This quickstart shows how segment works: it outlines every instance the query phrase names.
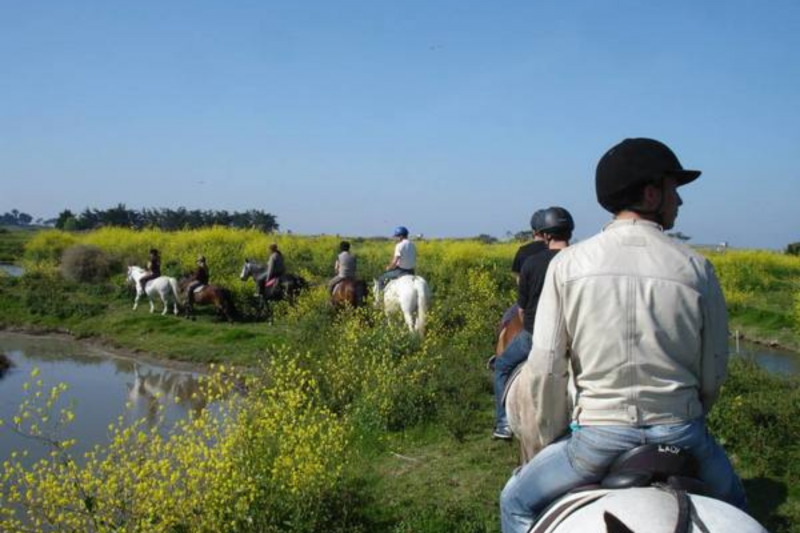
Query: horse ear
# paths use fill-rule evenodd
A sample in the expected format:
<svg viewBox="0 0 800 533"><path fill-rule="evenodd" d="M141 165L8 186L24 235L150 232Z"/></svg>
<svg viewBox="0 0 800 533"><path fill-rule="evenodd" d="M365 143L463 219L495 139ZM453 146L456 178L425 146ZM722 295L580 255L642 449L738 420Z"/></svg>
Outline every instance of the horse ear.
<svg viewBox="0 0 800 533"><path fill-rule="evenodd" d="M627 527L622 521L612 514L606 511L603 515L607 533L635 533Z"/></svg>

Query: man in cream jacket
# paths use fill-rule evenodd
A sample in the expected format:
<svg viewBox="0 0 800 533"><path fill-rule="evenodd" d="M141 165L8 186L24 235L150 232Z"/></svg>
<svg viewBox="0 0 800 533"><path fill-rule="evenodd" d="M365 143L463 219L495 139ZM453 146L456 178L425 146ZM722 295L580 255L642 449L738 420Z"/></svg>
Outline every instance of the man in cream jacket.
<svg viewBox="0 0 800 533"><path fill-rule="evenodd" d="M601 233L561 252L550 264L537 311L532 348L527 363L534 378L535 428L550 444L511 477L501 495L502 532L527 532L548 503L573 488L600 480L615 457L642 444L655 443L682 446L699 462L699 476L707 485L712 495L744 509L746 495L725 453L706 429L705 417L713 405L725 376L728 358L727 319L724 299L712 266L705 258L662 233L673 227L682 201L676 189L698 178L700 171L684 170L675 154L665 144L648 138L627 139L610 149L597 164L596 187L599 204L616 216ZM567 413L568 366L573 372L577 395L573 413Z"/></svg>

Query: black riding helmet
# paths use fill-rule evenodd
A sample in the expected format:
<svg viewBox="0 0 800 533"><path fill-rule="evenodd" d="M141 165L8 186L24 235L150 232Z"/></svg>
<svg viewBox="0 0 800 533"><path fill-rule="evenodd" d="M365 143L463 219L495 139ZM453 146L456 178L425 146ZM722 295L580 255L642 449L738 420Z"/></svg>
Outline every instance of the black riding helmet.
<svg viewBox="0 0 800 533"><path fill-rule="evenodd" d="M540 209L533 213L530 222L531 228L533 232L538 233L540 230L542 223L542 217L545 211L544 209Z"/></svg>
<svg viewBox="0 0 800 533"><path fill-rule="evenodd" d="M551 207L542 211L541 224L538 231L547 234L559 234L570 233L575 229L574 221L570 213L565 209L561 207Z"/></svg>
<svg viewBox="0 0 800 533"><path fill-rule="evenodd" d="M650 184L659 184L665 177L674 177L680 187L698 178L702 172L695 170L685 170L672 150L660 141L647 138L630 138L624 140L606 152L598 163L596 171L596 192L598 201L606 210L615 213L627 207L625 199L630 190Z"/></svg>

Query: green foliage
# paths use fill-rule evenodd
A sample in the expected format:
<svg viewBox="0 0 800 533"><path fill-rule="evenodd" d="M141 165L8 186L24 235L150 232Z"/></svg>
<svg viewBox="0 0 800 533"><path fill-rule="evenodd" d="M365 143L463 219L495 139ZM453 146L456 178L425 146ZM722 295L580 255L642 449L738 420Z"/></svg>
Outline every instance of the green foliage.
<svg viewBox="0 0 800 533"><path fill-rule="evenodd" d="M106 309L106 305L90 294L79 291L62 278L57 272L45 270L41 271L31 271L22 276L20 283L24 297L22 302L31 314L36 315L56 317L60 319L73 318L88 318L98 315Z"/></svg>
<svg viewBox="0 0 800 533"><path fill-rule="evenodd" d="M65 250L61 259L61 273L68 280L76 282L96 282L105 281L108 277L110 270L110 263L109 259L104 251L98 247L87 245L76 245Z"/></svg>

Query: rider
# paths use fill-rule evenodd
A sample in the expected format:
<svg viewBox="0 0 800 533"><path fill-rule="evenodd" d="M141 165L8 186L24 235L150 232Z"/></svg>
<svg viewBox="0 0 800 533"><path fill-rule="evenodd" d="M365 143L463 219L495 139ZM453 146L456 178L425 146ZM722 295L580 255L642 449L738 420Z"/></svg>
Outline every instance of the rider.
<svg viewBox="0 0 800 533"><path fill-rule="evenodd" d="M385 285L390 281L405 275L414 275L416 264L416 248L413 242L408 239L409 232L407 228L403 226L398 226L394 231L393 235L397 241L392 259L385 269L386 270L378 279L378 292L382 291Z"/></svg>
<svg viewBox="0 0 800 533"><path fill-rule="evenodd" d="M336 285L341 281L348 279L355 280L356 264L356 257L350 253L350 243L347 241L342 241L339 246L339 250L340 252L335 263L336 276L328 282L328 290L332 293Z"/></svg>
<svg viewBox="0 0 800 533"><path fill-rule="evenodd" d="M527 532L548 503L573 488L599 481L617 456L642 444L653 443L683 447L698 461L698 477L706 484L711 495L744 509L745 491L727 456L707 430L705 419L718 395L726 372L728 358L727 317L723 295L711 264L699 254L663 234L673 227L682 200L676 189L698 178L700 171L684 170L674 152L656 139L625 139L600 159L596 172L596 192L599 203L616 216L601 233L562 252L550 264L538 307L529 362L537 406L534 423L544 441L551 443L510 478L500 496L502 532ZM569 424L567 389L570 366L577 391L576 405Z"/></svg>
<svg viewBox="0 0 800 533"><path fill-rule="evenodd" d="M508 424L503 398L508 379L518 365L526 360L531 349L533 328L538 304L548 266L557 253L568 246L574 227L573 218L566 209L559 207L551 207L545 210L539 211L533 216L539 215L535 231L542 239L545 249L527 258L522 266L518 283L518 297L516 305L523 323L523 329L513 340L494 363L494 387L496 411L496 423L492 437L498 439L511 440L513 436Z"/></svg>
<svg viewBox="0 0 800 533"><path fill-rule="evenodd" d="M194 302L194 292L197 288L208 284L209 280L209 272L205 256L199 255L196 262L197 268L190 278L191 281L187 287L187 292L188 308L191 308Z"/></svg>
<svg viewBox="0 0 800 533"><path fill-rule="evenodd" d="M542 217L545 211L544 209L538 209L531 217L530 222L532 233L532 241L520 247L517 251L513 260L512 267L512 274L516 282L519 283L520 273L522 268L526 260L533 255L547 249L544 235L540 232Z"/></svg>
<svg viewBox="0 0 800 533"><path fill-rule="evenodd" d="M545 210L541 209L533 213L530 222L533 237L532 241L520 247L517 251L513 260L512 267L512 275L518 285L519 282L519 276L523 265L528 258L548 248L543 238L545 237L538 231L541 226L541 218ZM501 319L498 330L502 331L520 310L519 305L515 302L510 308L505 311ZM494 355L489 361L490 369L494 364L495 357L500 355L500 341L498 340Z"/></svg>
<svg viewBox="0 0 800 533"><path fill-rule="evenodd" d="M142 292L145 292L146 284L151 280L161 276L161 260L159 251L155 248L151 248L149 254L149 259L147 265L147 273L141 277L139 281Z"/></svg>
<svg viewBox="0 0 800 533"><path fill-rule="evenodd" d="M269 245L270 254L266 268L266 272L263 278L263 286L266 290L270 285L272 281L278 279L285 274L285 265L282 253L278 250L278 246L275 242Z"/></svg>

